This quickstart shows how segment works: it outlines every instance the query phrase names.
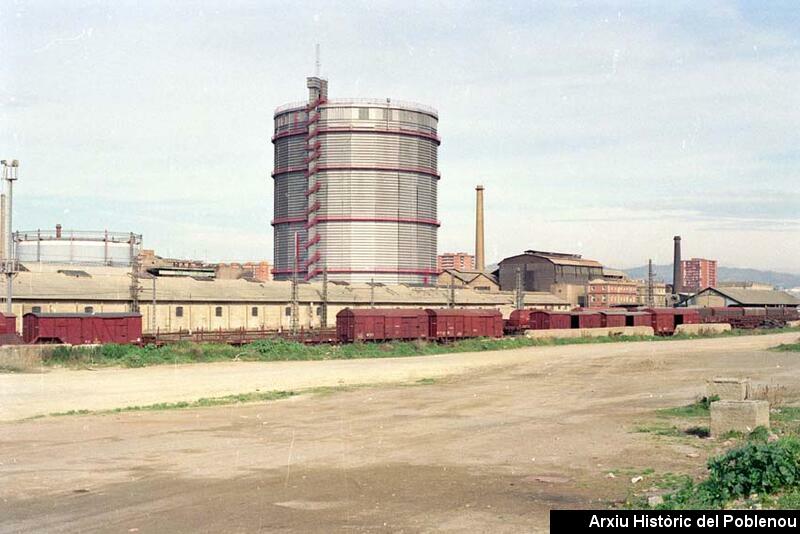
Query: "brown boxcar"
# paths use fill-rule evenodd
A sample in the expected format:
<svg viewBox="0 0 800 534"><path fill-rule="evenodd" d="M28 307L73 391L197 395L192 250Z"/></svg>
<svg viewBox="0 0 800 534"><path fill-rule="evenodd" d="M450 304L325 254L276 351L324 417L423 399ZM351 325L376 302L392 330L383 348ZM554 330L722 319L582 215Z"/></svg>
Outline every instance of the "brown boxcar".
<svg viewBox="0 0 800 534"><path fill-rule="evenodd" d="M115 343L123 344L140 342L142 335L141 315L137 313L100 313L96 314L76 313L28 313L23 316L23 338L26 343L64 343L76 345L84 344Z"/></svg>
<svg viewBox="0 0 800 534"><path fill-rule="evenodd" d="M650 308L646 310L652 313L652 326L657 335L671 335L675 332L675 327L681 324L696 324L701 322L700 312L696 309L682 308Z"/></svg>
<svg viewBox="0 0 800 534"><path fill-rule="evenodd" d="M675 325L674 308L652 308L647 310L651 313L651 324L656 335L671 335L674 331Z"/></svg>
<svg viewBox="0 0 800 534"><path fill-rule="evenodd" d="M6 314L0 313L0 335L12 334L16 334L16 316L12 314Z"/></svg>
<svg viewBox="0 0 800 534"><path fill-rule="evenodd" d="M532 310L529 324L531 329L537 330L558 329L567 329L571 328L571 315L567 312L556 312L545 310Z"/></svg>
<svg viewBox="0 0 800 534"><path fill-rule="evenodd" d="M21 344L23 341L21 336L16 331L16 315L8 315L0 313L0 345Z"/></svg>
<svg viewBox="0 0 800 534"><path fill-rule="evenodd" d="M626 326L652 326L652 322L651 313L646 311L631 311L626 313Z"/></svg>
<svg viewBox="0 0 800 534"><path fill-rule="evenodd" d="M506 330L509 332L520 332L531 328L531 319L533 311L535 310L525 309L512 310L509 318L506 323Z"/></svg>
<svg viewBox="0 0 800 534"><path fill-rule="evenodd" d="M398 340L426 339L428 335L428 315L424 310L418 309L356 309L346 308L338 313L336 319L338 339L342 342Z"/></svg>
<svg viewBox="0 0 800 534"><path fill-rule="evenodd" d="M679 324L697 324L701 323L700 315L698 309L694 308L676 308L676 326Z"/></svg>
<svg viewBox="0 0 800 534"><path fill-rule="evenodd" d="M700 320L704 323L729 323L733 328L750 329L767 326L769 325L766 317L766 311L762 308L728 307L699 308Z"/></svg>
<svg viewBox="0 0 800 534"><path fill-rule="evenodd" d="M769 324L774 325L784 326L787 321L792 321L797 320L800 315L796 307L772 307L770 308L765 308L765 319Z"/></svg>
<svg viewBox="0 0 800 534"><path fill-rule="evenodd" d="M570 319L571 328L577 329L578 328L598 328L602 327L602 315L598 312L584 310L582 311L574 311L570 313Z"/></svg>
<svg viewBox="0 0 800 534"><path fill-rule="evenodd" d="M626 320L627 312L615 310L603 310L599 312L601 316L601 327L622 327L626 326Z"/></svg>
<svg viewBox="0 0 800 534"><path fill-rule="evenodd" d="M503 324L501 311L494 309L425 309L428 316L428 338L436 340L444 340L464 338L487 337L503 337Z"/></svg>

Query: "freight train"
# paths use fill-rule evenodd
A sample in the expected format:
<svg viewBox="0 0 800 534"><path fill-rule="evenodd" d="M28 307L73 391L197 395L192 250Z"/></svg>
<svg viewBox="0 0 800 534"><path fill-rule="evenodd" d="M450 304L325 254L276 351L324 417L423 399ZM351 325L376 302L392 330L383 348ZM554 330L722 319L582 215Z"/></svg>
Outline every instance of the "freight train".
<svg viewBox="0 0 800 534"><path fill-rule="evenodd" d="M736 307L714 308L646 308L639 307L628 309L580 309L569 312L560 312L541 310L514 310L505 324L505 333L516 334L527 330L589 328L630 326L652 326L656 335L672 335L679 324L698 324L729 323L732 328L747 329L785 327L789 321L797 321L800 317L797 308L752 308Z"/></svg>
<svg viewBox="0 0 800 534"><path fill-rule="evenodd" d="M514 310L505 326L506 334L518 334L528 330L573 329L582 329L620 327L651 326L657 335L672 335L677 325L701 323L701 317L696 309L682 308L646 308L627 310L623 308L601 309L590 309L581 308L568 312L559 312L543 310Z"/></svg>
<svg viewBox="0 0 800 534"><path fill-rule="evenodd" d="M310 330L304 335L296 336L298 341L314 343L410 340L450 341L459 339L483 337L498 338L504 335L518 335L527 330L573 329L632 326L651 326L657 335L672 335L679 324L728 323L734 328L750 329L783 327L790 321L800 320L797 308L744 308L740 307L698 308L639 308L579 309L568 312L531 309L514 310L507 321L497 309L344 309L337 314L336 330ZM100 344L106 343L137 344L155 342L142 334L142 319L139 313L26 313L23 318L23 335L16 334L16 316L0 314L0 344L31 343ZM222 330L207 332L200 340L238 344L271 337L291 337L286 332ZM182 340L180 336L174 339L165 333L158 344Z"/></svg>

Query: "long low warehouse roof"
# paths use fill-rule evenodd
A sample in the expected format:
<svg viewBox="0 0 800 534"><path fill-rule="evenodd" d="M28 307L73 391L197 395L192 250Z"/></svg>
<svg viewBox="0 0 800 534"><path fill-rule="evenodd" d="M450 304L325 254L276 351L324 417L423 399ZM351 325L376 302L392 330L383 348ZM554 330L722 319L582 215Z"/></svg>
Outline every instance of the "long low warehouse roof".
<svg viewBox="0 0 800 534"><path fill-rule="evenodd" d="M13 296L18 299L31 300L130 301L132 278L129 270L106 268L91 271L81 267L71 266L69 268L32 270L18 273L13 282ZM284 303L291 301L291 283L287 281L255 282L246 280L200 279L185 277L156 277L155 282L156 299L161 302L265 302ZM444 305L449 301L450 288L418 287L399 285L342 284L330 282L328 286L328 302L334 304L364 304L373 301L377 304L418 305ZM463 305L514 305L514 294L510 292L489 293L468 289L455 289L456 303ZM569 305L566 301L549 293L529 292L525 294L525 303L529 305ZM322 298L322 283L300 283L298 299L302 302L320 302ZM153 298L153 277L139 277L139 299L145 303ZM4 296L6 288L3 284L0 294Z"/></svg>
<svg viewBox="0 0 800 534"><path fill-rule="evenodd" d="M690 298L698 297L707 294L716 294L735 302L739 305L744 306L796 306L800 305L800 300L785 291L752 289L707 287Z"/></svg>

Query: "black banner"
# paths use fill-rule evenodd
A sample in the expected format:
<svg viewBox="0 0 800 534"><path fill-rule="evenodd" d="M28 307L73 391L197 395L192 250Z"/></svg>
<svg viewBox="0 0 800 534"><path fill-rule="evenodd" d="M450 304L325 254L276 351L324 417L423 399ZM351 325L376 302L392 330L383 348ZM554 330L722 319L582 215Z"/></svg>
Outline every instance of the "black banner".
<svg viewBox="0 0 800 534"><path fill-rule="evenodd" d="M718 530L733 531L744 531L797 532L799 510L710 510L706 511L690 510L683 511L675 510L550 510L550 532L555 533L637 531L676 531L705 532Z"/></svg>

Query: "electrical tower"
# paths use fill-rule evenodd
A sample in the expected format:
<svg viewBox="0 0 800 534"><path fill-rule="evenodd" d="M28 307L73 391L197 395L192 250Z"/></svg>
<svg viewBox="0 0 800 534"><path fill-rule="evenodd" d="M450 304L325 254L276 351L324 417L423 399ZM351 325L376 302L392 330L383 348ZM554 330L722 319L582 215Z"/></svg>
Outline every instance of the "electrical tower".
<svg viewBox="0 0 800 534"><path fill-rule="evenodd" d="M140 310L139 295L142 290L139 281L139 277L141 266L138 255L131 257L131 282L130 289L131 307L130 311L137 314Z"/></svg>

